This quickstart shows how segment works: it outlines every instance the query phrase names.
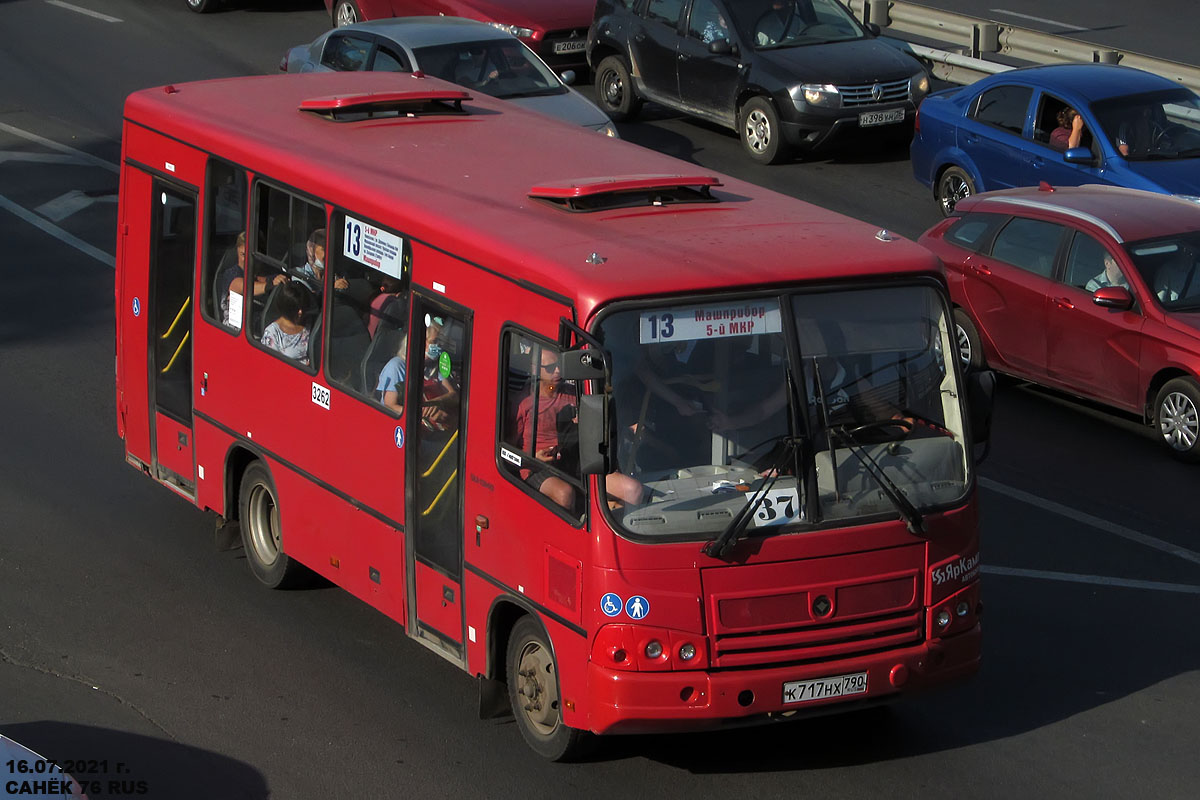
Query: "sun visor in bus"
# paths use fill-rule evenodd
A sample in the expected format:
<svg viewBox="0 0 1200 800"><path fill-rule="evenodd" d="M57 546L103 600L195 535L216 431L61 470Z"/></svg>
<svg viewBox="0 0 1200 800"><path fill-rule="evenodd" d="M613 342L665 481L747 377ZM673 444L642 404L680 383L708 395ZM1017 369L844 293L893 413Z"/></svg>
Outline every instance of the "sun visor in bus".
<svg viewBox="0 0 1200 800"><path fill-rule="evenodd" d="M721 201L711 193L712 187L722 185L717 177L655 174L586 178L542 184L529 189L528 196L569 211L578 212L645 206L662 206L689 203L715 203Z"/></svg>
<svg viewBox="0 0 1200 800"><path fill-rule="evenodd" d="M302 101L298 110L329 118L334 121L350 121L391 116L406 117L467 114L461 104L473 98L468 92L459 90L425 90L360 93L312 98Z"/></svg>

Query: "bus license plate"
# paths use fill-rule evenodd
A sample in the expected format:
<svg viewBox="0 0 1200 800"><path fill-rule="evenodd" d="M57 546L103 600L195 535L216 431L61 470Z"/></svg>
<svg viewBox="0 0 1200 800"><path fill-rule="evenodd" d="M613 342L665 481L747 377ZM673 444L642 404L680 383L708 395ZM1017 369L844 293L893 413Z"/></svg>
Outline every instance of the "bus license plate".
<svg viewBox="0 0 1200 800"><path fill-rule="evenodd" d="M905 115L905 110L903 108L886 111L872 112L864 112L859 115L859 123L861 127L864 127L903 122Z"/></svg>
<svg viewBox="0 0 1200 800"><path fill-rule="evenodd" d="M566 54L582 52L586 49L586 40L569 40L555 43L553 49L555 54Z"/></svg>
<svg viewBox="0 0 1200 800"><path fill-rule="evenodd" d="M867 692L868 685L867 672L858 673L807 680L787 682L783 683L783 701L784 705L863 694Z"/></svg>

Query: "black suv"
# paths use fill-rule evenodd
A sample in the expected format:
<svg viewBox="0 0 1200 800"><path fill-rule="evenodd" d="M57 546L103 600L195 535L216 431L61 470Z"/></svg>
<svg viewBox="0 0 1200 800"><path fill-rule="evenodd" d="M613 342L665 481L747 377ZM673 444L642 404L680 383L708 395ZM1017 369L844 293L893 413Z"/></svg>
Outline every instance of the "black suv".
<svg viewBox="0 0 1200 800"><path fill-rule="evenodd" d="M785 158L793 148L812 150L843 129L870 128L910 135L914 110L929 88L928 74L919 62L878 39L876 26L863 26L837 0L599 0L587 44L588 62L594 70L599 105L617 122L634 117L644 98L739 131L746 152L759 163L775 163Z"/></svg>

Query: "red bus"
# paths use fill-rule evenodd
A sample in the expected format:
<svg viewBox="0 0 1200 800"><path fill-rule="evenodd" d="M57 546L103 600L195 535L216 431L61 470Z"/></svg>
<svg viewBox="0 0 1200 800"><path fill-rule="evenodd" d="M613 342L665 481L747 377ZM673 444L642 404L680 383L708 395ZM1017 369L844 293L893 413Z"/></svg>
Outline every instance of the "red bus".
<svg viewBox="0 0 1200 800"><path fill-rule="evenodd" d="M980 656L979 552L973 446L986 438L986 403L966 404L968 391L989 398L986 381L959 373L951 313L940 265L929 252L868 225L623 142L617 142L420 75L339 73L239 78L154 88L131 95L125 106L116 281L117 409L128 462L239 534L253 574L271 588L322 575L402 624L408 635L479 679L481 714L511 708L532 748L553 760L575 754L587 735L753 724L881 702L975 672Z"/></svg>

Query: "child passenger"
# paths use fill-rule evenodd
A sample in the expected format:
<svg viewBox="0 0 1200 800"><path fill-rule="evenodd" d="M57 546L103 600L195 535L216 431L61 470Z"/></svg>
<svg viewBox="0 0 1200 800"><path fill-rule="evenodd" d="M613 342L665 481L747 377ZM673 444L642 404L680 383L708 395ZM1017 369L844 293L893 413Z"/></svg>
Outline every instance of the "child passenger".
<svg viewBox="0 0 1200 800"><path fill-rule="evenodd" d="M309 365L309 343L310 331L304 323L304 308L309 305L309 292L297 282L287 282L278 287L275 302L279 314L278 318L267 326L261 338L261 343L274 350L305 365Z"/></svg>

